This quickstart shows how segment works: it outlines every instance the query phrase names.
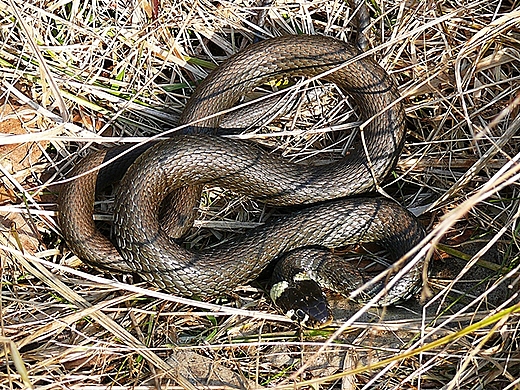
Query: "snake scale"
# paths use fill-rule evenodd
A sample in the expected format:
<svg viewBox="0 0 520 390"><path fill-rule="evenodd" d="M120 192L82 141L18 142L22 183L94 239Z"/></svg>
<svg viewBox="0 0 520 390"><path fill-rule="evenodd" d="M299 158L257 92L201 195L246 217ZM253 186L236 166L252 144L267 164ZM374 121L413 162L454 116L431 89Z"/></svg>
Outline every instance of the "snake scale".
<svg viewBox="0 0 520 390"><path fill-rule="evenodd" d="M395 165L404 144L404 111L394 82L384 69L367 57L352 61L360 53L349 44L329 37L300 35L274 38L251 45L228 59L212 72L196 89L181 115L181 124L191 124L187 135L178 136L144 147L135 161L121 161L123 176L115 197L114 230L118 248L97 231L92 218L97 171L81 176L107 159L107 150L92 153L83 158L70 174L74 179L65 185L58 200L59 223L70 248L82 259L107 268L136 273L164 289L187 296L213 296L224 293L255 278L274 259L286 252L309 246L332 248L363 242L377 242L385 246L395 261L419 242L424 234L416 219L396 203L380 197L351 197L373 190ZM312 78L323 74L322 79L335 84L353 99L367 124L361 132L360 147L337 162L320 166L298 165L262 148L251 142L212 135L222 117L204 118L234 106L247 93L258 85L286 76ZM273 220L233 241L208 250L192 252L175 243L170 236L182 234L193 219L202 186L207 183L221 186L272 205L314 205ZM412 289L420 278L419 264L389 291L393 301ZM172 228L164 229L161 204L167 196L174 202Z"/></svg>

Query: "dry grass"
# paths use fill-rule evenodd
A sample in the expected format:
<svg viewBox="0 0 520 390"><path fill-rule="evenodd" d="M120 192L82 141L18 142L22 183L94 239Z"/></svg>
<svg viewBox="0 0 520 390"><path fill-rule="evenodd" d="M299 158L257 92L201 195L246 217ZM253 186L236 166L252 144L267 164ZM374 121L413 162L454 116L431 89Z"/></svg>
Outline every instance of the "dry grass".
<svg viewBox="0 0 520 390"><path fill-rule="evenodd" d="M342 1L260 2L163 1L155 19L148 3L0 1L1 133L12 135L0 137L2 270L1 329L4 346L0 374L1 387L76 388L164 388L202 386L289 386L293 383L326 388L520 389L519 307L518 193L520 146L520 12L516 1L404 2L382 0L371 3L370 51L396 77L407 108L409 136L393 180L384 189L418 214L431 233L427 239L441 249L432 259L434 269L429 281L432 295L422 307L415 298L404 307L384 310L337 307L338 320L331 329L303 333L276 313L260 288L249 285L230 297L208 303L184 299L155 291L153 286L112 279L80 263L62 243L55 221L55 194L52 186L86 150L111 141L139 142L174 127L193 85L222 60L256 38L291 33L326 34L353 41L351 9ZM186 240L201 248L262 222L271 211L217 188L206 191L196 231ZM263 130L262 141L279 147L290 158L312 155L314 147L329 144L327 159L349 142L335 132L309 107L296 119L281 119L275 132L273 123ZM334 108L337 100L321 93L322 103ZM344 109L330 126L343 125Z"/></svg>

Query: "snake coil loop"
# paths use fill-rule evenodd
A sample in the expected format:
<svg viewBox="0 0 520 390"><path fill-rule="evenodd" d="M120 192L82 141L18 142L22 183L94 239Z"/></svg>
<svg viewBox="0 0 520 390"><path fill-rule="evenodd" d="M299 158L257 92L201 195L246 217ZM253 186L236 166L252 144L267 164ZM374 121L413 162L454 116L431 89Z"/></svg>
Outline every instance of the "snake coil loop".
<svg viewBox="0 0 520 390"><path fill-rule="evenodd" d="M220 123L220 116L200 121L232 106L246 93L256 86L282 76L317 77L323 74L323 79L336 84L344 93L351 95L367 123L362 133L364 147L335 163L324 166L302 166L287 161L260 148L253 143L204 134L180 136L144 147L129 158L109 167L116 175L123 176L115 200L114 232L117 242L117 248L96 230L92 218L97 172L82 176L68 183L61 191L59 201L59 223L69 246L80 258L100 266L125 272L135 272L162 288L184 295L210 296L224 293L257 277L269 262L283 253L310 246L333 248L359 242L378 242L388 248L395 261L420 241L425 234L413 216L394 202L380 198L347 198L372 190L394 167L404 143L404 110L392 78L379 65L365 57L357 60L358 51L350 45L329 37L300 35L279 37L254 44L225 61L200 84L188 102L181 118L181 124L196 122L190 129L192 133L211 133ZM202 186L210 182L274 205L286 205L319 203L250 231L241 238L213 249L193 253L172 242L171 235L180 235L195 217L193 210L198 203ZM410 291L420 278L420 263L388 292L390 302ZM86 156L70 174L76 176L94 168L107 159L107 150ZM161 204L168 195L173 199L175 220L165 229L160 218ZM326 313L320 318L297 318L310 326L318 326L326 322ZM283 293L277 290L272 295L278 299ZM312 262L300 260L299 267Z"/></svg>

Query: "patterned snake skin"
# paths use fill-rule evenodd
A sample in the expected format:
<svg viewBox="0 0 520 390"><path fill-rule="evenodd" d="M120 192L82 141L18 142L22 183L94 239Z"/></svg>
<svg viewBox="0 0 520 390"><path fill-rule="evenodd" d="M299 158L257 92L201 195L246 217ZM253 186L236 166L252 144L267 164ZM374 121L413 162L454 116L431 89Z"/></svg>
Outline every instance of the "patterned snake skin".
<svg viewBox="0 0 520 390"><path fill-rule="evenodd" d="M188 124L231 107L255 86L285 76L312 78L326 72L322 79L334 83L355 101L363 119L369 121L362 130L358 149L337 162L320 167L294 164L249 142L210 135L220 122L220 117L198 121L187 132L198 135L183 135L152 145L131 164L122 162L123 171L130 165L116 194L114 224L117 248L96 230L92 218L97 171L80 177L66 184L61 191L59 201L59 224L70 247L81 259L112 269L137 273L161 287L182 295L212 296L227 292L255 278L273 258L293 249L313 245L331 248L362 242L377 242L388 248L390 253L397 259L420 241L424 233L414 217L392 201L374 197L348 198L375 189L375 184L383 180L396 163L404 142L404 110L392 78L377 64L368 58L350 61L360 53L350 45L329 37L300 35L279 37L254 44L225 61L200 84L188 102L181 118L181 123ZM172 241L171 236L180 235L194 218L194 210L199 202L201 186L209 182L273 205L295 205L319 203L251 230L241 238L209 250L190 252ZM164 229L160 217L161 203L172 191L176 202L173 215L177 217L173 229ZM105 150L86 156L70 174L75 176L94 168L107 159ZM421 277L418 265L394 287L397 294L410 290Z"/></svg>

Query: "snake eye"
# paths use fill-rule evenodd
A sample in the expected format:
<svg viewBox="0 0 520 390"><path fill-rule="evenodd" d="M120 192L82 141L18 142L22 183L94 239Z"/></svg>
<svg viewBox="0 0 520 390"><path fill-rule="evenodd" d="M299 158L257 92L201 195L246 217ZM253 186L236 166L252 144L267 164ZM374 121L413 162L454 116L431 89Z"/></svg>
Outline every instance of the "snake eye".
<svg viewBox="0 0 520 390"><path fill-rule="evenodd" d="M305 311L301 309L298 309L294 311L295 320L301 324L301 325L306 326L306 324L309 320L309 316Z"/></svg>

